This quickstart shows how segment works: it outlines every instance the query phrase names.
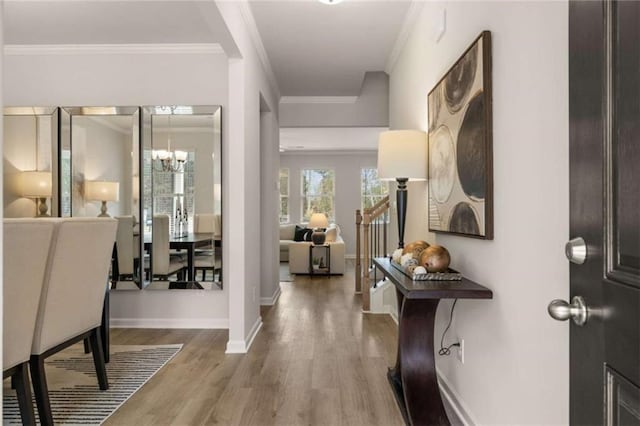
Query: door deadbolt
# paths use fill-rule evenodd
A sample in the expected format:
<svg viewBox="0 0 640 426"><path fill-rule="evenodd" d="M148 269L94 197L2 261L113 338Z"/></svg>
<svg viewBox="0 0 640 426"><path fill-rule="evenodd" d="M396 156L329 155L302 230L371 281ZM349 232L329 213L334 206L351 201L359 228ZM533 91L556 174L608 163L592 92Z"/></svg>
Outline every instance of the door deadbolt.
<svg viewBox="0 0 640 426"><path fill-rule="evenodd" d="M582 237L578 237L570 240L566 243L565 248L565 254L568 260L573 263L577 264L581 264L585 263L587 256L587 247L585 241Z"/></svg>

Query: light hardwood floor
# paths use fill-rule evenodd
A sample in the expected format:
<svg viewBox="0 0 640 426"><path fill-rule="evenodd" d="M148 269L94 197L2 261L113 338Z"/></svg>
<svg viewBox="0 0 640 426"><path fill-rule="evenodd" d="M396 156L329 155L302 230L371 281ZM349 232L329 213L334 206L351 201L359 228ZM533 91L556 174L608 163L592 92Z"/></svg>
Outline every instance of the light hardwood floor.
<svg viewBox="0 0 640 426"><path fill-rule="evenodd" d="M388 315L363 315L360 310L362 299L354 294L353 267L342 277L296 277L294 282L281 283L282 295L275 306L262 308L263 327L247 355L224 355L228 332L220 330L151 330L113 329L112 344L156 344L185 343L183 350L110 418L106 425L153 424L199 425L203 424L240 425L403 425L402 418L386 379L387 368L395 363L397 327Z"/></svg>

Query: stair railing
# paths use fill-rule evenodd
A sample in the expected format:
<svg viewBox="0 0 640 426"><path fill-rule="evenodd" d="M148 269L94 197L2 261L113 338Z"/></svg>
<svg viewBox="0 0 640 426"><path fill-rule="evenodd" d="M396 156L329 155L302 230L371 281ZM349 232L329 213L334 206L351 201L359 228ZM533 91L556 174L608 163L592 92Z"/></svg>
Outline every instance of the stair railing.
<svg viewBox="0 0 640 426"><path fill-rule="evenodd" d="M363 311L369 311L370 307L370 289L375 279L375 273L372 280L371 273L373 269L373 257L387 256L387 244L388 222L390 204L388 195L386 196L373 206L362 211L356 209L356 256L355 289L356 293L362 293L363 307Z"/></svg>

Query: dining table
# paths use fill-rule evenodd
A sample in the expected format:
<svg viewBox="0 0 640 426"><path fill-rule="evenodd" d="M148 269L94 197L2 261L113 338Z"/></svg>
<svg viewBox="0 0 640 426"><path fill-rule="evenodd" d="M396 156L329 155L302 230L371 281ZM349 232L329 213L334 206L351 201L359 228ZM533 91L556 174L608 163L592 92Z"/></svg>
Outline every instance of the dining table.
<svg viewBox="0 0 640 426"><path fill-rule="evenodd" d="M170 236L169 245L170 249L175 250L185 250L187 254L187 277L188 281L195 281L195 267L194 262L195 252L196 248L209 247L213 245L219 246L219 240L212 233L188 233L181 236ZM151 255L152 245L151 236L145 233L144 248Z"/></svg>

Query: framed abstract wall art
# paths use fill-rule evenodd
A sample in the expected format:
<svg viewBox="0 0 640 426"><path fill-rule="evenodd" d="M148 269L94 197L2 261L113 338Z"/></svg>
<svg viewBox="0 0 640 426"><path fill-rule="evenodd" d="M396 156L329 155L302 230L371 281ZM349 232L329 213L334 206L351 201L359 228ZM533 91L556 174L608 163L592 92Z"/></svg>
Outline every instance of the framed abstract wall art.
<svg viewBox="0 0 640 426"><path fill-rule="evenodd" d="M492 112L491 33L484 30L428 94L429 182L429 231L493 240Z"/></svg>

